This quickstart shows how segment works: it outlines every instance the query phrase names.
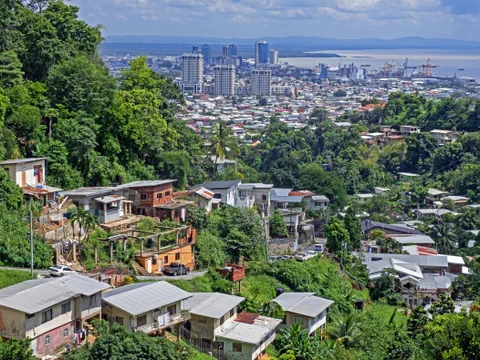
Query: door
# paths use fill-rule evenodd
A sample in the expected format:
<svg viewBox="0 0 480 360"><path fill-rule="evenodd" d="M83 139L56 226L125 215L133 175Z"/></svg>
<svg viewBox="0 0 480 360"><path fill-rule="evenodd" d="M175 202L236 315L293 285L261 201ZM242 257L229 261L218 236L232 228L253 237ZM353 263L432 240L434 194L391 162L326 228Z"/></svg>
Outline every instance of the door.
<svg viewBox="0 0 480 360"><path fill-rule="evenodd" d="M27 175L26 171L23 171L22 174L22 187L24 187L25 186L27 182L26 177L27 179Z"/></svg>

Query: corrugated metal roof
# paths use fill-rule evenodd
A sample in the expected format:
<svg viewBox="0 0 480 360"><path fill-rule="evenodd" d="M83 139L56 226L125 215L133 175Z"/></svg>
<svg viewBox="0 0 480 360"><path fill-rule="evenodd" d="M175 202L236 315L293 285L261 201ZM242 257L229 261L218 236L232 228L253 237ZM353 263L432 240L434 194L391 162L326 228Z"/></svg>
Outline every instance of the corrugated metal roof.
<svg viewBox="0 0 480 360"><path fill-rule="evenodd" d="M26 313L31 314L44 310L71 298L80 295L89 296L107 289L111 286L106 284L79 274L71 274L66 276L58 278L31 280L0 290L0 305Z"/></svg>
<svg viewBox="0 0 480 360"><path fill-rule="evenodd" d="M257 315L255 319L252 323L248 323L237 321L230 321L226 323L217 330L215 332L216 337L256 345L261 343L273 331L282 323L282 320Z"/></svg>
<svg viewBox="0 0 480 360"><path fill-rule="evenodd" d="M27 158L25 159L14 159L2 161L1 160L0 165L18 164L25 163L33 162L42 160L46 160L46 158Z"/></svg>
<svg viewBox="0 0 480 360"><path fill-rule="evenodd" d="M104 294L103 301L124 311L134 316L140 315L152 310L187 299L192 296L189 293L179 288L164 281L157 281L144 285L132 284Z"/></svg>
<svg viewBox="0 0 480 360"><path fill-rule="evenodd" d="M190 307L190 313L193 314L210 318L219 319L246 299L236 296L219 293L210 293L208 297L202 294L191 294L192 298L185 301L185 307Z"/></svg>
<svg viewBox="0 0 480 360"><path fill-rule="evenodd" d="M237 186L241 183L241 180L232 180L230 181L215 181L209 182L202 184L202 186L210 190L215 189L228 189Z"/></svg>
<svg viewBox="0 0 480 360"><path fill-rule="evenodd" d="M334 301L315 296L314 293L283 293L272 301L276 302L281 306L284 311L307 316L310 317L315 317L321 313L334 303Z"/></svg>

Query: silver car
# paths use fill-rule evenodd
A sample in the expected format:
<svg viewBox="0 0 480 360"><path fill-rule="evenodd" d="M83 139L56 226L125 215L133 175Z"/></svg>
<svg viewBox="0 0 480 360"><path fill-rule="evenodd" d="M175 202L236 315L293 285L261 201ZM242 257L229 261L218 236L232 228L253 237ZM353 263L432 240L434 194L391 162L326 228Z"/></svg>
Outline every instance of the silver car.
<svg viewBox="0 0 480 360"><path fill-rule="evenodd" d="M56 277L67 275L73 273L75 273L76 272L69 267L62 265L56 265L54 266L53 266L48 269L51 276Z"/></svg>

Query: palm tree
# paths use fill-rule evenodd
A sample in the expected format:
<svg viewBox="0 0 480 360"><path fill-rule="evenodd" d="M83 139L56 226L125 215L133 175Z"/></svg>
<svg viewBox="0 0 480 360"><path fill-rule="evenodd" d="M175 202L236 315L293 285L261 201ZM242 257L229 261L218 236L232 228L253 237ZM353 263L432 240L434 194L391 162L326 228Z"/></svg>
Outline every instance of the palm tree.
<svg viewBox="0 0 480 360"><path fill-rule="evenodd" d="M224 160L227 155L231 155L238 154L239 151L237 142L233 135L232 131L223 121L219 120L214 124L213 131L211 139L211 143L209 151L209 156L215 156L214 169L213 177L215 178L216 174L217 160Z"/></svg>
<svg viewBox="0 0 480 360"><path fill-rule="evenodd" d="M312 349L310 345L310 341L307 330L301 330L301 323L295 322L291 328L285 328L280 330L277 339L277 345L280 353L282 354L291 351L294 353L296 360L306 360L311 358L312 353Z"/></svg>
<svg viewBox="0 0 480 360"><path fill-rule="evenodd" d="M452 223L441 222L433 227L432 236L435 241L437 246L437 250L441 253L445 253L454 248L456 244L457 236L454 231L454 227Z"/></svg>
<svg viewBox="0 0 480 360"><path fill-rule="evenodd" d="M337 318L333 328L329 330L328 334L331 339L341 343L347 347L351 345L361 336L360 323L357 317L353 312L341 318Z"/></svg>
<svg viewBox="0 0 480 360"><path fill-rule="evenodd" d="M77 208L74 214L70 217L71 225L72 223L73 232L75 232L75 223L78 223L79 227L78 235L80 241L81 235L82 228L87 236L90 230L94 228L98 223L96 218L87 210L81 208Z"/></svg>

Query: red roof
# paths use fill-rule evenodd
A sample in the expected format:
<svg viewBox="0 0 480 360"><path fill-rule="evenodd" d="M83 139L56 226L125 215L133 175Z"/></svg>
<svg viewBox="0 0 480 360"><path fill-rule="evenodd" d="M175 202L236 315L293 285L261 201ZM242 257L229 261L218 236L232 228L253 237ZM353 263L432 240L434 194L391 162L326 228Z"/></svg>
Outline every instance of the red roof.
<svg viewBox="0 0 480 360"><path fill-rule="evenodd" d="M308 190L299 190L297 191L293 191L289 193L289 196L300 196L311 197L315 195L314 193Z"/></svg>
<svg viewBox="0 0 480 360"><path fill-rule="evenodd" d="M235 321L238 322L249 324L254 324L255 321L260 315L252 313L244 312L237 314Z"/></svg>

